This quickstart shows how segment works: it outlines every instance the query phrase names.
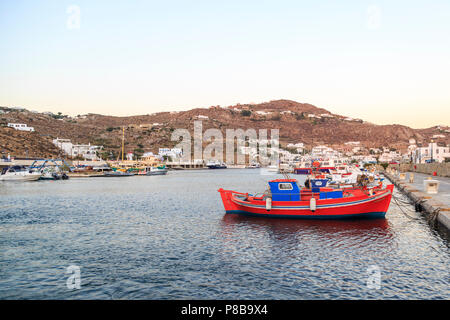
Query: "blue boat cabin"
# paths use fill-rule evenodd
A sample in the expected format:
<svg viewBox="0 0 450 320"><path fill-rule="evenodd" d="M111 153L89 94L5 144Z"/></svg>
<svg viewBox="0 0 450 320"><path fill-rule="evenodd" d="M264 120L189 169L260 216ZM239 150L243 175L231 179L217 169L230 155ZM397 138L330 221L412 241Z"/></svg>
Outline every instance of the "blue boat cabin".
<svg viewBox="0 0 450 320"><path fill-rule="evenodd" d="M269 185L272 196L273 201L301 201L300 189L295 179L279 179L275 180L269 181ZM321 187L325 187L327 183L327 179L311 179L312 190L311 188L312 193L319 193L319 199L336 199L343 198L343 190L333 190L321 191Z"/></svg>
<svg viewBox="0 0 450 320"><path fill-rule="evenodd" d="M296 180L292 179L292 180L281 179L269 181L270 190L272 194L272 201L300 201L300 189L298 185Z"/></svg>

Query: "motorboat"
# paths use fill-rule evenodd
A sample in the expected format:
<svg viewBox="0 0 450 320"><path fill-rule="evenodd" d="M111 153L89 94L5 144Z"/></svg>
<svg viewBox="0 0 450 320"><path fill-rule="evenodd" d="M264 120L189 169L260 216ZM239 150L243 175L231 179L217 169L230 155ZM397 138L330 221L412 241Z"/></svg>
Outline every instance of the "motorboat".
<svg viewBox="0 0 450 320"><path fill-rule="evenodd" d="M70 166L65 160L61 159L40 159L36 160L31 164L30 169L32 171L41 173L40 180L65 180L70 179L66 171L70 171Z"/></svg>
<svg viewBox="0 0 450 320"><path fill-rule="evenodd" d="M4 167L2 170L0 177L0 181L34 181L39 180L42 174L39 172L35 172L24 166L15 165L15 166Z"/></svg>
<svg viewBox="0 0 450 320"><path fill-rule="evenodd" d="M227 165L223 162L221 162L217 160L211 160L207 162L206 166L210 169L226 169L227 167Z"/></svg>
<svg viewBox="0 0 450 320"><path fill-rule="evenodd" d="M253 162L246 167L246 168L251 169L255 169L260 168L260 164L256 162Z"/></svg>
<svg viewBox="0 0 450 320"><path fill-rule="evenodd" d="M145 167L144 169L139 171L138 174L139 175L153 176L154 175L166 175L168 171L167 167L163 164L162 165L156 166Z"/></svg>
<svg viewBox="0 0 450 320"><path fill-rule="evenodd" d="M119 170L114 170L112 171L106 171L103 173L103 177L125 177L134 176L135 174L131 172Z"/></svg>
<svg viewBox="0 0 450 320"><path fill-rule="evenodd" d="M46 167L40 171L42 175L41 175L40 179L43 180L65 180L69 179L68 175L64 172L60 171L57 167Z"/></svg>

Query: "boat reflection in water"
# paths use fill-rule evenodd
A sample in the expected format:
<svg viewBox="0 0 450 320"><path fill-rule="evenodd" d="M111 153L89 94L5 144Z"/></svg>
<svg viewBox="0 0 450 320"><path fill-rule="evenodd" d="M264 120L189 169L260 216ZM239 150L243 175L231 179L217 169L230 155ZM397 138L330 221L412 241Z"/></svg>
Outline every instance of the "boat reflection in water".
<svg viewBox="0 0 450 320"><path fill-rule="evenodd" d="M221 234L224 246L224 251L241 257L246 247L254 247L253 254L257 261L259 254L262 262L267 255L283 257L291 263L302 263L302 259L306 259L317 264L322 260L330 260L331 257L335 257L334 263L341 263L345 264L354 259L370 259L387 255L397 248L396 240L387 219L345 220L294 220L267 218L256 219L246 216L225 214L221 222Z"/></svg>
<svg viewBox="0 0 450 320"><path fill-rule="evenodd" d="M391 238L392 235L389 229L389 223L387 219L369 219L347 220L291 220L285 219L263 218L254 219L253 217L238 215L225 214L222 220L222 224L225 232L233 232L233 228L247 228L254 232L266 232L269 234L281 236L289 236L307 232L320 234L332 238L343 235L350 236L359 236L363 234L367 235L367 233L376 234L382 237Z"/></svg>

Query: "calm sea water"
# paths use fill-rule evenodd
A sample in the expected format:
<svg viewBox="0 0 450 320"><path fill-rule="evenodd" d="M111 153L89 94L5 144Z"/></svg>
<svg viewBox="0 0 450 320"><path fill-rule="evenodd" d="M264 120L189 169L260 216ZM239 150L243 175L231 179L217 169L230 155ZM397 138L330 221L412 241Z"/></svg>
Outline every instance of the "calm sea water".
<svg viewBox="0 0 450 320"><path fill-rule="evenodd" d="M449 299L450 246L448 238L429 226L425 220L410 220L392 203L385 219L353 221L313 221L260 219L225 215L217 189L223 187L245 192L264 191L269 176L260 175L258 170L227 170L174 171L165 176L114 178L94 178L22 183L0 183L0 299L262 299L416 299ZM81 289L69 290L66 284L68 277L67 266L78 265L81 271ZM380 289L367 287L370 266L376 266L381 274Z"/></svg>

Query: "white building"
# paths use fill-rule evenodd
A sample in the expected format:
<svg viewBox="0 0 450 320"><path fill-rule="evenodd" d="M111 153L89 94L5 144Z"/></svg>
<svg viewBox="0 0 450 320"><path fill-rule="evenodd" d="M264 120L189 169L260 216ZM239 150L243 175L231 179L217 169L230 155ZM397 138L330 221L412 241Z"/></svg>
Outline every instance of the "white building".
<svg viewBox="0 0 450 320"><path fill-rule="evenodd" d="M320 157L324 158L329 157L339 157L341 154L337 151L336 151L329 147L324 145L320 146L320 145L312 148L311 155L311 156L316 157Z"/></svg>
<svg viewBox="0 0 450 320"><path fill-rule="evenodd" d="M255 111L255 113L259 115L263 115L263 116L272 114L272 112L260 111Z"/></svg>
<svg viewBox="0 0 450 320"><path fill-rule="evenodd" d="M297 149L295 150L299 153L302 153L305 148L304 143L299 143L293 144L291 143L287 145L287 148Z"/></svg>
<svg viewBox="0 0 450 320"><path fill-rule="evenodd" d="M85 160L96 161L101 159L97 156L97 152L103 149L103 146L97 146L89 144L87 145L73 145L70 139L60 139L58 138L53 140L53 144L57 146L60 149L67 155L73 158L80 156Z"/></svg>
<svg viewBox="0 0 450 320"><path fill-rule="evenodd" d="M361 161L364 163L377 163L377 159L376 158L372 156L367 156L367 155L363 157L362 157Z"/></svg>
<svg viewBox="0 0 450 320"><path fill-rule="evenodd" d="M162 157L166 156L173 159L180 158L181 158L183 154L183 150L180 148L159 148L158 156Z"/></svg>
<svg viewBox="0 0 450 320"><path fill-rule="evenodd" d="M447 147L438 146L437 143L433 142L426 147L419 147L414 150L413 157L413 163L419 163L436 162L440 163L444 162L446 158L450 158L450 149L447 145Z"/></svg>
<svg viewBox="0 0 450 320"><path fill-rule="evenodd" d="M387 161L387 163L395 161L400 161L402 157L401 156L399 152L395 151L388 151L390 152L384 151L378 159L379 162L386 163Z"/></svg>
<svg viewBox="0 0 450 320"><path fill-rule="evenodd" d="M8 125L7 126L15 129L20 131L24 131L33 132L35 131L33 127L28 127L27 124L13 123L8 123Z"/></svg>

